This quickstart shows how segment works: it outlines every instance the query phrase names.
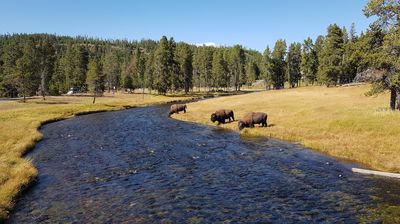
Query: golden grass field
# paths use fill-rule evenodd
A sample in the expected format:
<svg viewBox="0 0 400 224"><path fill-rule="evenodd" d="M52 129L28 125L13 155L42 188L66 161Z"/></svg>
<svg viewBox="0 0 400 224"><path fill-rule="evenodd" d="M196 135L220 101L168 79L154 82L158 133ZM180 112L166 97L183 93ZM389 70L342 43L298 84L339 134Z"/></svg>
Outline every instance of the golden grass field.
<svg viewBox="0 0 400 224"><path fill-rule="evenodd" d="M41 133L37 130L42 123L71 117L78 113L105 110L118 110L130 107L160 104L178 100L188 100L193 97L172 97L148 95L143 96L139 94L109 94L96 99L96 103L92 104L92 97L75 97L71 96L57 97L47 97L44 102L41 98L31 99L24 103L17 101L0 101L0 221L6 219L9 211L13 206L13 201L18 194L36 178L37 171L33 166L31 162L21 158L25 152L34 146L34 144L42 138Z"/></svg>
<svg viewBox="0 0 400 224"><path fill-rule="evenodd" d="M359 163L371 168L385 171L400 172L400 112L389 110L389 97L388 93L370 97L364 95L370 89L369 85L331 88L313 86L290 89L267 91L212 99L188 104L188 113L172 115L177 119L210 125L215 125L210 120L210 114L218 109L230 109L234 110L236 120L241 118L247 112L266 112L268 116L268 128L262 128L257 126L252 129L244 129L241 134L245 135L270 137L297 142L309 148L343 159ZM237 131L237 121L227 124L220 124L221 127Z"/></svg>

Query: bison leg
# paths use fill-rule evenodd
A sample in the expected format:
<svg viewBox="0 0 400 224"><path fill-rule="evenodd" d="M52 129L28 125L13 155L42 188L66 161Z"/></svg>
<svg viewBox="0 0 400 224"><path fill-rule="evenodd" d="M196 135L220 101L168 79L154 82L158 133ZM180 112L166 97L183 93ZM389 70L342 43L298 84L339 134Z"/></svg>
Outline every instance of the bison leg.
<svg viewBox="0 0 400 224"><path fill-rule="evenodd" d="M263 121L264 128L265 127L267 127L267 119L266 117Z"/></svg>
<svg viewBox="0 0 400 224"><path fill-rule="evenodd" d="M183 113L186 113L186 109L182 110L185 112Z"/></svg>

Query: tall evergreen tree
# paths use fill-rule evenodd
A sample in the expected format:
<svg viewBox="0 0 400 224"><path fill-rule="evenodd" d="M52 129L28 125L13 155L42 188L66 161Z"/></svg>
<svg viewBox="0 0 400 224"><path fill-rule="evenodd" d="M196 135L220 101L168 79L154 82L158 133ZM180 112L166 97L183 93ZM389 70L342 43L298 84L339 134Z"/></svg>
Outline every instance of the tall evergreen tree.
<svg viewBox="0 0 400 224"><path fill-rule="evenodd" d="M235 91L240 91L241 84L245 84L246 80L245 67L245 56L243 48L239 45L235 45L231 50L229 63L230 67L230 71L232 72L233 84L235 88Z"/></svg>
<svg viewBox="0 0 400 224"><path fill-rule="evenodd" d="M180 69L179 68L180 74L181 78L182 77L183 81L183 85L185 93L186 95L192 87L192 78L193 72L192 61L193 55L189 45L185 43L184 43L177 45L177 56Z"/></svg>
<svg viewBox="0 0 400 224"><path fill-rule="evenodd" d="M155 87L159 94L163 94L165 95L169 89L171 85L170 81L170 64L173 59L170 58L171 56L169 52L169 44L167 39L166 36L163 36L160 41L159 46L157 49L155 57L155 65L154 69L155 75Z"/></svg>
<svg viewBox="0 0 400 224"><path fill-rule="evenodd" d="M350 40L350 42L354 42L353 43L357 40L357 36L356 29L354 21L351 25L349 36Z"/></svg>
<svg viewBox="0 0 400 224"><path fill-rule="evenodd" d="M218 88L228 87L227 86L227 81L226 77L227 71L227 66L226 62L223 57L223 52L220 50L216 50L215 52L214 50L212 65L212 75L215 81L214 82L214 86Z"/></svg>
<svg viewBox="0 0 400 224"><path fill-rule="evenodd" d="M22 53L22 57L16 60L16 67L13 73L13 80L23 97L23 102L25 102L27 95L31 95L35 93L39 86L39 79L37 73L38 70L36 58L37 58L37 53L35 49L34 43L31 41L26 41L23 45Z"/></svg>
<svg viewBox="0 0 400 224"><path fill-rule="evenodd" d="M142 53L139 47L137 47L136 50L135 54L134 67L135 75L137 82L137 86L140 86L141 90L142 88L142 92L144 95L145 81L145 73L146 69L145 67L146 63L145 58L142 54Z"/></svg>
<svg viewBox="0 0 400 224"><path fill-rule="evenodd" d="M145 75L146 79L145 84L146 82L146 89L147 87L150 91L150 93L153 88L154 90L154 52L150 52L146 60L146 66Z"/></svg>
<svg viewBox="0 0 400 224"><path fill-rule="evenodd" d="M193 55L193 59L192 63L193 71L193 83L198 89L199 92L202 86L201 84L201 80L202 60L202 52L200 48L198 47L194 49Z"/></svg>
<svg viewBox="0 0 400 224"><path fill-rule="evenodd" d="M134 89L133 80L132 76L133 74L129 60L131 59L125 58L121 65L122 86L124 89L124 90L129 92L130 94Z"/></svg>
<svg viewBox="0 0 400 224"><path fill-rule="evenodd" d="M268 46L267 47L263 53L263 61L264 75L263 79L264 78L266 84L266 88L269 89L272 83L272 73L271 75L272 69L272 65L271 52Z"/></svg>
<svg viewBox="0 0 400 224"><path fill-rule="evenodd" d="M317 55L318 61L320 61L322 57L323 49L325 42L325 37L321 35L320 35L316 38L314 46L314 49Z"/></svg>
<svg viewBox="0 0 400 224"><path fill-rule="evenodd" d="M328 86L335 85L342 82L343 74L342 61L344 49L343 50L344 45L343 34L341 29L335 24L328 26L328 33L324 42L323 49L322 48L321 58L319 58L318 78L319 82L327 85Z"/></svg>
<svg viewBox="0 0 400 224"><path fill-rule="evenodd" d="M87 76L86 83L88 87L89 91L93 92L93 105L95 102L97 94L98 95L102 95L102 94L104 90L104 75L102 71L102 68L100 60L98 57L97 57L90 59L88 66Z"/></svg>
<svg viewBox="0 0 400 224"><path fill-rule="evenodd" d="M289 83L292 88L299 84L301 77L300 67L301 61L301 44L299 43L292 43L289 47L286 63L287 63L287 79Z"/></svg>
<svg viewBox="0 0 400 224"><path fill-rule="evenodd" d="M310 37L305 40L304 41L303 45L302 50L301 62L300 69L303 75L303 78L307 86L309 84L314 84L315 80L316 80L316 76L318 69L318 61L317 52L315 51L312 39Z"/></svg>
<svg viewBox="0 0 400 224"><path fill-rule="evenodd" d="M271 74L271 83L275 89L279 89L284 88L284 84L286 71L286 63L285 59L286 55L286 43L284 40L280 39L280 40L276 41L273 52L272 51L271 58L271 66L270 70Z"/></svg>
<svg viewBox="0 0 400 224"><path fill-rule="evenodd" d="M8 39L3 48L3 54L1 55L3 67L2 68L3 75L1 85L1 89L2 93L1 95L5 96L16 97L18 94L17 86L14 82L14 78L15 74L17 60L22 57L23 54L21 44L22 41L17 37Z"/></svg>
<svg viewBox="0 0 400 224"><path fill-rule="evenodd" d="M176 51L177 45L173 37L170 37L168 44L168 67L170 82L171 83L170 90L173 91L177 91L183 88L184 82L183 78L181 74L177 56L176 55Z"/></svg>
<svg viewBox="0 0 400 224"><path fill-rule="evenodd" d="M396 99L400 91L400 41L400 2L397 0L370 0L364 9L364 13L367 17L376 16L377 20L373 24L374 26L386 31L387 35L385 36L380 56L383 63L379 67L385 71L384 77L373 85L373 91L378 92L385 90L390 90L390 106L393 111L396 107ZM400 110L400 99L397 106Z"/></svg>
<svg viewBox="0 0 400 224"><path fill-rule="evenodd" d="M203 47L203 54L202 65L202 69L200 70L206 87L211 87L212 83L212 70L213 52L213 48L211 47Z"/></svg>
<svg viewBox="0 0 400 224"><path fill-rule="evenodd" d="M88 52L80 45L69 42L67 46L66 52L62 59L61 66L63 69L64 74L66 78L66 84L67 88L76 87L81 89L85 89L85 84L88 60Z"/></svg>
<svg viewBox="0 0 400 224"><path fill-rule="evenodd" d="M105 53L103 65L103 70L106 80L106 85L109 93L112 90L118 89L119 85L120 69L120 65L118 56L116 51L112 49L108 49L106 53Z"/></svg>
<svg viewBox="0 0 400 224"><path fill-rule="evenodd" d="M45 37L39 40L38 48L38 56L37 56L39 61L38 65L39 69L38 71L40 74L40 93L45 101L45 97L48 92L49 81L51 77L51 76L54 72L55 60L56 60L55 53L55 49L53 39L49 36L45 36Z"/></svg>
<svg viewBox="0 0 400 224"><path fill-rule="evenodd" d="M253 58L252 60L248 60L248 61L246 65L246 79L247 77L246 83L249 87L250 86L254 83L257 78L259 74L259 70L256 62L255 62Z"/></svg>

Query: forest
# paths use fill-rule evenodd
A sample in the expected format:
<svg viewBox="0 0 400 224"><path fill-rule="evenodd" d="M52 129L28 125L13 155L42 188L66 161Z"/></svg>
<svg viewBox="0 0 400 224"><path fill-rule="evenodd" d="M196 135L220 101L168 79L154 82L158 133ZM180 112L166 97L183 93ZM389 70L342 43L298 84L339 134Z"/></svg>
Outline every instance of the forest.
<svg viewBox="0 0 400 224"><path fill-rule="evenodd" d="M284 39L278 39L272 49L267 46L263 53L245 48L241 45L217 47L201 46L175 41L173 37L168 38L164 36L158 41L150 40L133 41L123 40L105 40L80 36L76 37L60 36L49 34L5 34L0 36L0 97L22 97L34 95L57 95L64 94L72 88L81 92L92 92L99 95L106 91L144 89L157 94L166 94L172 92L188 92L196 90L219 91L239 91L243 85L251 86L257 80L264 80L268 89L294 88L300 85L319 85L334 86L351 83L357 74L368 69L383 71L383 76L374 82L370 95L390 89L391 93L391 108L395 108L395 100L400 89L399 74L399 60L400 48L398 8L400 4L395 1L372 1L364 8L364 13L367 17L378 16L378 20L371 24L369 28L357 35L354 22L349 29L333 24L328 26L326 34L318 36L315 40L308 38L302 42L287 43Z"/></svg>

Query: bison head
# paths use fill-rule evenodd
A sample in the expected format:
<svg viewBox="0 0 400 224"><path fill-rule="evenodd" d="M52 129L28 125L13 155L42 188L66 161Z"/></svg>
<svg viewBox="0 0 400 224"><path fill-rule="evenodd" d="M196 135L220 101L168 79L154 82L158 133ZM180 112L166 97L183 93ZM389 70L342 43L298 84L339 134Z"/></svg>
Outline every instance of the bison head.
<svg viewBox="0 0 400 224"><path fill-rule="evenodd" d="M213 122L217 121L217 115L214 113L212 113L211 116L211 121Z"/></svg>
<svg viewBox="0 0 400 224"><path fill-rule="evenodd" d="M241 130L246 126L244 122L240 120L238 122L238 129Z"/></svg>

